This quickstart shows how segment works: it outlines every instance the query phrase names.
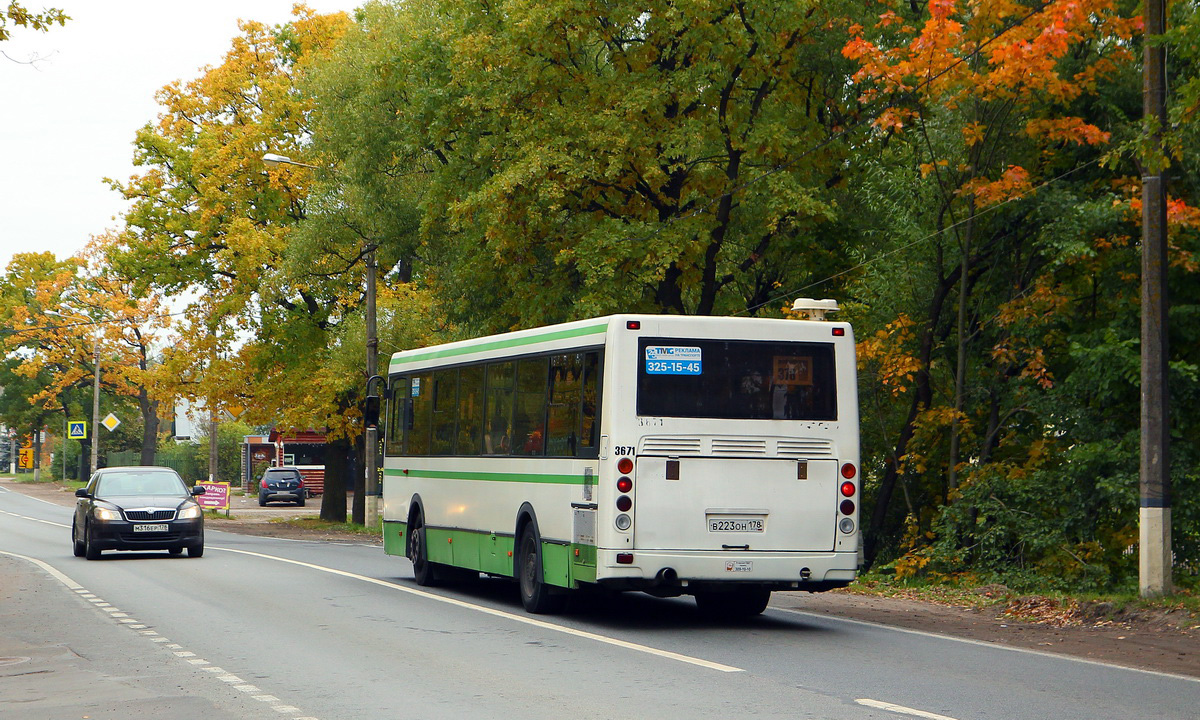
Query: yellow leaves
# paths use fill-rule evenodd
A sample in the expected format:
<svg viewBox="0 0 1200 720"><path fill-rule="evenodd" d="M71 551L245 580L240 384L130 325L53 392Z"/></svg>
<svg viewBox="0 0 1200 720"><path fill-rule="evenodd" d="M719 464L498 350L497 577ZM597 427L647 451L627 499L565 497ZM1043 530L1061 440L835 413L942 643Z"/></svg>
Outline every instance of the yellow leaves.
<svg viewBox="0 0 1200 720"><path fill-rule="evenodd" d="M970 147L982 142L986 134L986 126L977 122L970 122L961 130L966 147Z"/></svg>
<svg viewBox="0 0 1200 720"><path fill-rule="evenodd" d="M915 324L907 315L902 314L884 328L857 344L857 353L860 365L864 366L873 365L876 369L876 376L883 387L887 389L894 397L907 391L908 385L921 367L919 359L905 350L913 340L913 328Z"/></svg>
<svg viewBox="0 0 1200 720"><path fill-rule="evenodd" d="M921 163L919 166L920 173L922 178L926 178L930 174L938 167L947 167L949 163L946 159L936 161L935 163Z"/></svg>

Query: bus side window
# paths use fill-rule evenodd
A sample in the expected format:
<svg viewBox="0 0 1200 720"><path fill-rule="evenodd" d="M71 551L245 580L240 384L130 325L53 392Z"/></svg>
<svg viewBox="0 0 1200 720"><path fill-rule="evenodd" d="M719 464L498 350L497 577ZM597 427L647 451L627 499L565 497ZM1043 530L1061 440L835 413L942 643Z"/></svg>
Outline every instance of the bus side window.
<svg viewBox="0 0 1200 720"><path fill-rule="evenodd" d="M486 366L485 393L485 404L486 425L484 437L484 454L493 455L508 455L511 451L514 366L514 362L490 363Z"/></svg>
<svg viewBox="0 0 1200 720"><path fill-rule="evenodd" d="M401 422L401 418L406 417L405 408L408 401L408 377L402 376L392 378L390 389L385 431L385 454L389 456L395 456L403 454L403 431L404 427Z"/></svg>
<svg viewBox="0 0 1200 720"><path fill-rule="evenodd" d="M550 396L547 414L548 434L546 452L547 456L562 457L574 457L577 453L580 430L580 419L582 376L582 353L563 354L550 357Z"/></svg>
<svg viewBox="0 0 1200 720"><path fill-rule="evenodd" d="M461 368L460 375L458 401L458 420L456 444L453 452L459 455L479 455L481 451L484 426L484 366L477 365Z"/></svg>
<svg viewBox="0 0 1200 720"><path fill-rule="evenodd" d="M458 405L458 369L437 371L433 375L431 404L432 418L431 424L432 434L430 453L436 455L447 455L453 453L454 447L456 420Z"/></svg>
<svg viewBox="0 0 1200 720"><path fill-rule="evenodd" d="M410 380L410 391L412 415L410 427L406 435L406 449L408 455L428 455L430 451L430 443L432 419L432 374L428 373L412 376Z"/></svg>
<svg viewBox="0 0 1200 720"><path fill-rule="evenodd" d="M513 423L515 443L513 447L513 454L529 456L540 456L545 454L547 390L549 374L549 358L545 357L523 358L517 364L516 398Z"/></svg>
<svg viewBox="0 0 1200 720"><path fill-rule="evenodd" d="M597 457L598 452L597 423L599 416L599 407L601 400L599 393L600 352L586 352L583 357L582 377L581 420L581 429L577 454L581 457Z"/></svg>

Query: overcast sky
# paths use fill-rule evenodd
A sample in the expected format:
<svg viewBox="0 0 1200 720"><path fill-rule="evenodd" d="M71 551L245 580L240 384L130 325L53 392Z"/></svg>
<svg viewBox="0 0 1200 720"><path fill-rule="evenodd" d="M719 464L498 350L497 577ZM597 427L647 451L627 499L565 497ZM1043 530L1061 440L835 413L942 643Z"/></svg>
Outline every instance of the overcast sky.
<svg viewBox="0 0 1200 720"><path fill-rule="evenodd" d="M16 252L50 250L61 259L82 250L91 236L117 226L125 203L102 182L105 177L124 180L134 173L132 141L138 128L157 119L156 91L174 80L195 78L203 66L219 64L238 32L237 19L257 20L273 25L289 20L294 0L205 0L199 3L176 0L25 0L24 5L35 12L46 5L63 8L72 20L43 34L17 28L9 42L0 43L0 50L12 60L0 56L0 272ZM361 3L348 0L310 0L307 4L319 12L350 11ZM32 64L19 64L34 57L41 58Z"/></svg>

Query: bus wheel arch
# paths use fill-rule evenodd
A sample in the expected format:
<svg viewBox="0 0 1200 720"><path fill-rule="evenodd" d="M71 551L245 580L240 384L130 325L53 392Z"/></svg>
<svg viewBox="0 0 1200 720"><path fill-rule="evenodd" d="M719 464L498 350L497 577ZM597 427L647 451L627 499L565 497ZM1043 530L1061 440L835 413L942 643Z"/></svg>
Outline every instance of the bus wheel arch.
<svg viewBox="0 0 1200 720"><path fill-rule="evenodd" d="M406 553L412 563L414 578L418 585L429 587L439 585L440 577L437 566L429 560L423 509L419 497L414 497L414 501L410 507L408 529L406 541Z"/></svg>
<svg viewBox="0 0 1200 720"><path fill-rule="evenodd" d="M551 614L561 612L565 606L568 597L564 592L545 583L543 570L540 532L534 510L526 502L519 512L516 526L513 576L517 582L522 604L528 612L536 614Z"/></svg>

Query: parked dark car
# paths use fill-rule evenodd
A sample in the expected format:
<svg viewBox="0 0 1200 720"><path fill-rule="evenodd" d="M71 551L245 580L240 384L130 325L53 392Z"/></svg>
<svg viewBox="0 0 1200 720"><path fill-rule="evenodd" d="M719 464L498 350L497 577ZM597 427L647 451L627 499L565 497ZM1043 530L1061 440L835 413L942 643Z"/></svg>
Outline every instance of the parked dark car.
<svg viewBox="0 0 1200 720"><path fill-rule="evenodd" d="M97 470L84 488L76 490L77 502L72 525L73 555L91 560L99 559L102 550L167 550L174 556L187 549L189 557L202 557L204 548L203 511L193 497L204 492L204 487L189 488L173 469L165 467L111 467Z"/></svg>
<svg viewBox="0 0 1200 720"><path fill-rule="evenodd" d="M260 481L258 501L261 507L272 501L287 501L292 502L301 507L305 505L307 493L302 476L298 468L286 467L271 467L266 469Z"/></svg>

